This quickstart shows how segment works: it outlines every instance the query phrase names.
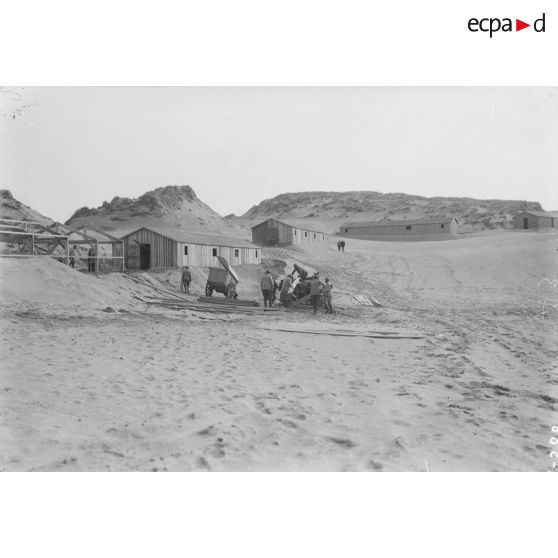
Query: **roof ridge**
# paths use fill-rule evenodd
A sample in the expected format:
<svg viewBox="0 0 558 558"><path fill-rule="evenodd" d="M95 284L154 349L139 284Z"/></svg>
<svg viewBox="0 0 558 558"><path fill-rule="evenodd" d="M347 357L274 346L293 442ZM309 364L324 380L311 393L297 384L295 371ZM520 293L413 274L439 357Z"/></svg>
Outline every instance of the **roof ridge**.
<svg viewBox="0 0 558 558"><path fill-rule="evenodd" d="M314 233L323 234L327 234L326 232L308 228L298 225L295 221L297 220L287 220L287 221L273 217L269 217L261 221L255 225L250 228L253 229L259 226L268 221L273 220L281 223L291 227L303 230Z"/></svg>
<svg viewBox="0 0 558 558"><path fill-rule="evenodd" d="M197 244L201 243L205 240L208 245L212 244L220 246L235 247L241 247L258 248L258 246L245 239L227 236L217 232L213 233L207 233L190 231L171 227L149 226L145 225L133 230L121 236L121 238L125 238L143 229L151 231L162 236L165 236L177 242Z"/></svg>

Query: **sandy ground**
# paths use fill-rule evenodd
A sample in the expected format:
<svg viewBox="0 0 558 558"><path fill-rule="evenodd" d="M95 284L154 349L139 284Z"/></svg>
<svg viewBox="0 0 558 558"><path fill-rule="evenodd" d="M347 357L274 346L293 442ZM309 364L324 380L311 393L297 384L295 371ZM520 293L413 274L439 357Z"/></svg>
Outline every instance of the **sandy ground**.
<svg viewBox="0 0 558 558"><path fill-rule="evenodd" d="M352 241L344 254L338 253L333 241L326 246L265 252L266 259L303 262L329 275L338 291L373 295L384 303L382 309L350 305L349 295L336 295L337 314L313 316L306 310L251 316L213 315L149 308L132 298L130 282L116 274L97 278L72 271L54 262L2 262L2 288L0 390L0 469L6 471L46 470L51 471L96 470L188 471L193 470L542 471L551 469L550 448L551 426L558 424L558 381L556 375L558 309L541 318L540 297L557 298L554 286L536 288L542 278L556 279L556 234L493 233L453 241L411 244ZM284 329L292 326L421 332L423 339L376 339L271 331L269 327ZM258 269L242 270L245 296L257 296ZM171 289L176 283L176 272L155 275Z"/></svg>

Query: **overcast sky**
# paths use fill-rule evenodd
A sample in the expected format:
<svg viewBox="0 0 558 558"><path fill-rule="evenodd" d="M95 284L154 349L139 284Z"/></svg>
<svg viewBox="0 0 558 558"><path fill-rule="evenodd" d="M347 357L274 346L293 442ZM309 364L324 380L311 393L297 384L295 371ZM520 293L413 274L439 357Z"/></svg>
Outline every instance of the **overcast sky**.
<svg viewBox="0 0 558 558"><path fill-rule="evenodd" d="M51 218L64 222L79 206L95 207L115 196L136 197L149 190L171 184L192 186L200 199L222 214L243 213L253 205L281 193L314 190L370 190L434 196L462 196L540 201L545 209L558 209L558 88L205 88L24 88L21 102L0 90L0 110L10 110L22 103L30 105L18 118L0 118L0 187L10 189L16 198Z"/></svg>

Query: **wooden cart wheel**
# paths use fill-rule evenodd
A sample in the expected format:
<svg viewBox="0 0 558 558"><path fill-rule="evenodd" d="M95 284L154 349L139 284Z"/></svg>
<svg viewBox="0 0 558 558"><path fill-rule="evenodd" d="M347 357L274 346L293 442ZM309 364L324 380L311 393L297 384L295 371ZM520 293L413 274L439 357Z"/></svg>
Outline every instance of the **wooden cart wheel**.
<svg viewBox="0 0 558 558"><path fill-rule="evenodd" d="M231 283L228 288L226 297L231 299L236 298L236 289L234 283Z"/></svg>
<svg viewBox="0 0 558 558"><path fill-rule="evenodd" d="M206 296L211 297L213 293L213 288L211 284L212 283L207 282L205 292Z"/></svg>

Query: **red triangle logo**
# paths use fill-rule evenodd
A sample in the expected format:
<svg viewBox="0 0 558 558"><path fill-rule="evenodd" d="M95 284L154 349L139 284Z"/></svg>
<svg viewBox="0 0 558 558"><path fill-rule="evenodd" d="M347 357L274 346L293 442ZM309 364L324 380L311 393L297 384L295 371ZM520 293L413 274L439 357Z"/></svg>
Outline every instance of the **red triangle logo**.
<svg viewBox="0 0 558 558"><path fill-rule="evenodd" d="M516 19L516 31L519 31L526 28L530 26L530 24L528 24L518 19Z"/></svg>

